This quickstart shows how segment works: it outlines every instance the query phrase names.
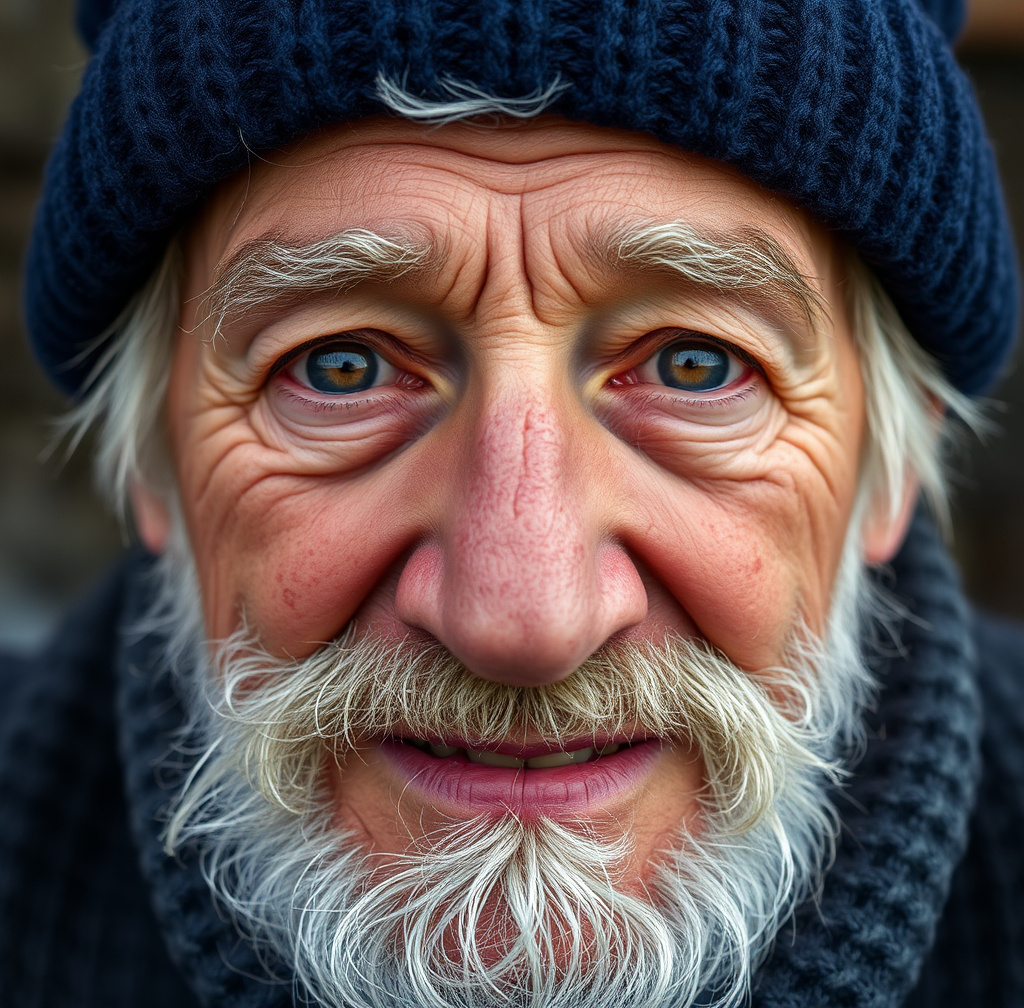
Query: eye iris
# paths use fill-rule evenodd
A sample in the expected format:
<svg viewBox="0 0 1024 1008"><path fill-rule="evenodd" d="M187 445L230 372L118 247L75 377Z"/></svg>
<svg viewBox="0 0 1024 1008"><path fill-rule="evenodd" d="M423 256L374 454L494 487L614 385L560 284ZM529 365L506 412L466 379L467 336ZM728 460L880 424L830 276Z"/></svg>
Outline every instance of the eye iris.
<svg viewBox="0 0 1024 1008"><path fill-rule="evenodd" d="M377 376L378 368L376 354L362 347L333 345L327 348L310 353L306 368L308 381L315 390L327 393L347 393L363 391L373 386Z"/></svg>
<svg viewBox="0 0 1024 1008"><path fill-rule="evenodd" d="M658 359L658 368L661 379L666 385L688 391L706 391L718 388L726 381L729 369L729 356L725 351L708 346L698 347L677 345L663 350Z"/></svg>

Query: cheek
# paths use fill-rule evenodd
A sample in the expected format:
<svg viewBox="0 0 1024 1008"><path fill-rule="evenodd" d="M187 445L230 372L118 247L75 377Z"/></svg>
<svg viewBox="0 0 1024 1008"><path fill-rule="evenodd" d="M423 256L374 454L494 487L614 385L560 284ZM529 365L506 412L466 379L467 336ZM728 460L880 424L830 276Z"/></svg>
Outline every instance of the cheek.
<svg viewBox="0 0 1024 1008"><path fill-rule="evenodd" d="M694 623L696 632L746 669L764 668L782 660L790 635L802 618L817 635L826 630L834 579L840 563L856 491L863 413L859 406L860 388L855 360L837 362L852 369L848 384L831 377L821 384L826 395L765 414L772 421L745 439L716 442L711 438L679 438L687 448L659 458L662 468L634 497L634 505L643 519L628 544ZM840 373L834 365L828 375Z"/></svg>
<svg viewBox="0 0 1024 1008"><path fill-rule="evenodd" d="M258 422L261 408L234 401L212 377L193 341L181 341L170 390L171 430L184 512L201 585L207 634L218 640L237 630L243 617L258 630L265 646L271 651L301 657L343 630L371 588L416 538L410 502L436 482L407 461L379 467L361 464L368 439L308 445L275 444ZM374 441L372 461L383 453Z"/></svg>
<svg viewBox="0 0 1024 1008"><path fill-rule="evenodd" d="M808 472L802 482L789 476L780 482L766 477L727 483L695 484L678 480L648 490L647 522L626 543L651 571L659 587L679 603L697 633L746 669L766 668L783 658L789 635L802 615L816 633L824 629L831 586L839 560L848 516L846 508L832 495L832 487L820 474Z"/></svg>
<svg viewBox="0 0 1024 1008"><path fill-rule="evenodd" d="M747 668L761 668L778 658L787 628L785 615L792 607L797 583L788 545L772 538L765 528L765 512L743 512L723 504L713 496L684 491L673 504L683 507L672 517L665 515L644 543L635 545L657 580L678 601L694 624L696 633L727 654L730 659Z"/></svg>
<svg viewBox="0 0 1024 1008"><path fill-rule="evenodd" d="M396 480L363 480L352 483L339 479L270 475L244 488L223 469L212 476L203 497L190 516L210 636L218 639L236 629L242 616L258 629L265 647L301 658L318 644L334 638L343 629L370 590L410 545L416 534L398 502L405 498Z"/></svg>

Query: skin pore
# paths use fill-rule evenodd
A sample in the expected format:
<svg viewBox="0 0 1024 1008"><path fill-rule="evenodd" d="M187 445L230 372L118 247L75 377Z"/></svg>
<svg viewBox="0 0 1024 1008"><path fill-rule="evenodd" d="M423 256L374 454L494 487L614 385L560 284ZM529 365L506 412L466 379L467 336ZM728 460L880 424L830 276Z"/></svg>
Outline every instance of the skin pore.
<svg viewBox="0 0 1024 1008"><path fill-rule="evenodd" d="M607 642L703 638L752 674L779 662L799 615L821 632L855 494L864 394L842 291L842 255L834 240L799 210L730 170L640 136L544 118L491 130L458 124L435 129L384 119L334 128L254 166L216 191L187 234L182 321L168 395L171 441L211 639L225 638L246 619L271 653L302 658L355 622L361 636L445 645L476 676L527 688L561 680ZM301 247L357 228L426 253L402 275L288 296L215 321L205 294L261 238ZM814 317L781 299L697 283L617 254L622 230L673 222L721 237L754 231L775 243L827 309ZM425 799L371 741L331 773L340 822L380 851L402 851L413 834L463 810ZM697 814L702 775L699 753L665 745L629 786L585 809L590 821L627 823L644 864L678 825ZM159 550L166 522L159 505L141 491L138 510L146 544ZM899 540L899 529L874 522L864 556L882 561ZM337 381L342 359L373 380L354 391L325 391L323 376ZM670 385L674 366L694 388Z"/></svg>

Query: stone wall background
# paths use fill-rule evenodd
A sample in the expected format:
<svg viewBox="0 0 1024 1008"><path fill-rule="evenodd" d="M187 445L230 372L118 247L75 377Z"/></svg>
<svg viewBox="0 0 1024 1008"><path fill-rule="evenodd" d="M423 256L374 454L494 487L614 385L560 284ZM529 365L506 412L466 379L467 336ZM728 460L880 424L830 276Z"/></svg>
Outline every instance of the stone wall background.
<svg viewBox="0 0 1024 1008"><path fill-rule="evenodd" d="M0 0L0 353L0 646L27 651L43 639L60 613L116 555L127 539L92 492L87 446L70 458L47 450L53 440L53 422L64 406L32 363L22 332L20 301L20 263L43 165L85 62L85 53L72 32L72 0ZM1024 618L1024 377L1019 362L994 394L991 413L1003 433L981 445L971 442L955 464L958 482L954 541L972 597L993 611ZM961 52L977 88L996 145L1020 246L1024 248L1024 5L1018 0L977 0Z"/></svg>

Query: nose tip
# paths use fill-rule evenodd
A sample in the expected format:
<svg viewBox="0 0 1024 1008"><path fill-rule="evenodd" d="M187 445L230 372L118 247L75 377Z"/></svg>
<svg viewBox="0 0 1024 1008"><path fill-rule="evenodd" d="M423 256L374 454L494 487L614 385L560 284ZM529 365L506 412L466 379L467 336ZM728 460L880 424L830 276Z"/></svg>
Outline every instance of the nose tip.
<svg viewBox="0 0 1024 1008"><path fill-rule="evenodd" d="M411 555L399 581L396 600L397 615L404 622L429 632L474 674L486 679L527 688L556 682L568 676L615 633L642 620L647 612L646 590L635 567L621 547L609 543L598 548L587 558L576 549L555 553L544 567L517 571L516 557L485 572L471 565L451 570L437 544L425 544Z"/></svg>

